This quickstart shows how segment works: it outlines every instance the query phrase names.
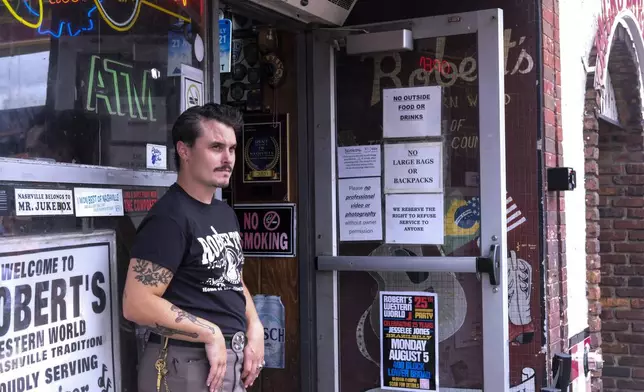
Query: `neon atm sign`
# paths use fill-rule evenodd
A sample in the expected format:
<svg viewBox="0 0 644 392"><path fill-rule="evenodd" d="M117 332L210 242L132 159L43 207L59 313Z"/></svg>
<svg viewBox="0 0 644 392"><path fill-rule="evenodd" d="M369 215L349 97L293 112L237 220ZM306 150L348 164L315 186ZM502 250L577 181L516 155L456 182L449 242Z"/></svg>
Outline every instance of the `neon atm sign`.
<svg viewBox="0 0 644 392"><path fill-rule="evenodd" d="M106 112L114 116L124 117L128 116L132 119L146 120L152 122L157 121L154 115L154 106L152 102L153 93L152 88L153 78L150 69L142 69L129 64L109 59L103 59L97 55L91 55L87 83L85 110L89 112L102 113Z"/></svg>

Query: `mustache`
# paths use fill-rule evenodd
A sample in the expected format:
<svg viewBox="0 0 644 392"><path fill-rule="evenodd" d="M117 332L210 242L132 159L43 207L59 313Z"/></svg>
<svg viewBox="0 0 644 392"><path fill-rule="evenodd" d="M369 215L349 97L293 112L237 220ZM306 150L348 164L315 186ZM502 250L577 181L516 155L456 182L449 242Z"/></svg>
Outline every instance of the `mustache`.
<svg viewBox="0 0 644 392"><path fill-rule="evenodd" d="M224 166L219 167L214 170L216 171L228 171L232 172L232 166L228 165L224 165Z"/></svg>

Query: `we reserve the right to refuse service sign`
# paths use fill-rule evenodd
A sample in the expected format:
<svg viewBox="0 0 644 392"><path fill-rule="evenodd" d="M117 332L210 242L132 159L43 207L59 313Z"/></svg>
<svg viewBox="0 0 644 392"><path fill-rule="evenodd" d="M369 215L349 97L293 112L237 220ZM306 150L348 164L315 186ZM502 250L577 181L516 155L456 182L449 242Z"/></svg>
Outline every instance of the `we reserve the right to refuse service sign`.
<svg viewBox="0 0 644 392"><path fill-rule="evenodd" d="M411 391L437 391L439 383L437 366L438 362L437 313L437 297L435 293L419 292L380 292L381 342L381 388L390 390Z"/></svg>

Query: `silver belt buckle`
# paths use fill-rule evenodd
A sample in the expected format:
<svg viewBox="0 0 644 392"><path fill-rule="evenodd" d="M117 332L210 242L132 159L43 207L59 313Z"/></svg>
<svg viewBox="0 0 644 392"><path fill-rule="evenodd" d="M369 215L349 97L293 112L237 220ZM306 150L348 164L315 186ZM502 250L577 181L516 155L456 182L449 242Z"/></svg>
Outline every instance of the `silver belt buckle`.
<svg viewBox="0 0 644 392"><path fill-rule="evenodd" d="M245 347L246 340L245 335L244 333L240 331L234 334L231 340L231 347L233 351L239 353L243 351Z"/></svg>

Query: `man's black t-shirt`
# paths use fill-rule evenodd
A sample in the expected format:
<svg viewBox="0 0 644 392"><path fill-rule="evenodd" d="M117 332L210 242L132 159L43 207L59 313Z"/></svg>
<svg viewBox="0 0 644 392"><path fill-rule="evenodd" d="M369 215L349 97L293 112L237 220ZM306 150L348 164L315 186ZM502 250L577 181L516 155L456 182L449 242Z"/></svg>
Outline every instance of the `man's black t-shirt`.
<svg viewBox="0 0 644 392"><path fill-rule="evenodd" d="M215 199L209 205L202 203L188 195L178 184L174 184L155 204L138 228L136 240L131 252L131 257L148 261L170 270L174 275L163 297L181 309L217 324L224 334L233 334L246 329L245 307L246 303L242 283L242 271L244 260L241 244L238 220L233 210L225 203Z"/></svg>

